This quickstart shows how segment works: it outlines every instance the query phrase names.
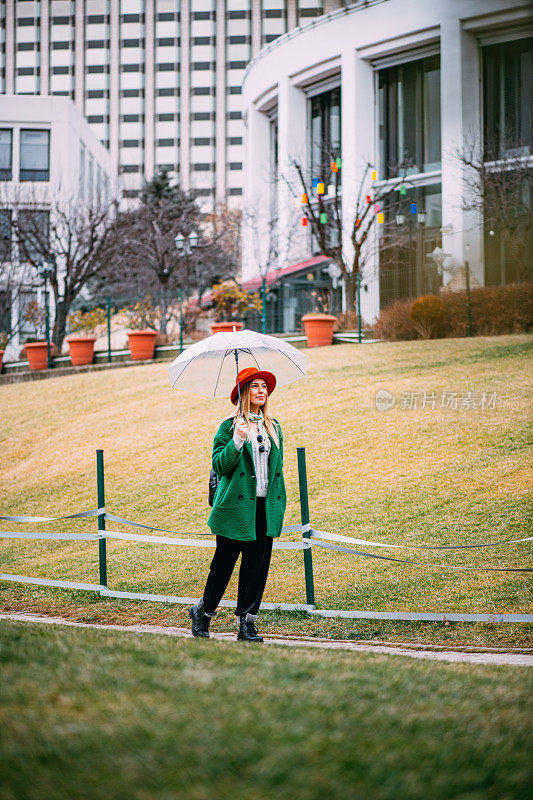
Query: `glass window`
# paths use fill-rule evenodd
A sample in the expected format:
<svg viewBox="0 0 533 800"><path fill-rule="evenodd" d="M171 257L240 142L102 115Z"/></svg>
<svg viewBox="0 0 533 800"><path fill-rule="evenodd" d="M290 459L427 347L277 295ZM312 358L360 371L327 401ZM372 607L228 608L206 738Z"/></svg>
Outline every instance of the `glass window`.
<svg viewBox="0 0 533 800"><path fill-rule="evenodd" d="M31 309L37 307L37 291L25 290L19 293L19 335L24 338L35 336L37 333L37 328L34 321L26 318L31 314Z"/></svg>
<svg viewBox="0 0 533 800"><path fill-rule="evenodd" d="M12 131L8 129L0 130L0 180L4 180L8 181L12 180Z"/></svg>
<svg viewBox="0 0 533 800"><path fill-rule="evenodd" d="M495 160L515 155L526 156L533 154L533 129L532 124L533 88L533 36L525 39L489 46L483 48L483 88L485 156L486 160Z"/></svg>
<svg viewBox="0 0 533 800"><path fill-rule="evenodd" d="M20 147L20 181L49 181L50 152L50 131L46 130L21 130Z"/></svg>
<svg viewBox="0 0 533 800"><path fill-rule="evenodd" d="M437 293L441 284L441 277L433 260L427 256L438 246L441 247L442 201L440 184L423 187L409 187L403 196L399 191L392 192L383 202L384 224L380 225L379 258L380 308L385 307L395 300L408 297L412 298L430 293Z"/></svg>
<svg viewBox="0 0 533 800"><path fill-rule="evenodd" d="M12 235L11 211L7 210L2 210L0 213L0 265L6 261L10 261L11 257Z"/></svg>
<svg viewBox="0 0 533 800"><path fill-rule="evenodd" d="M311 98L311 119L310 130L311 140L310 147L311 177L328 183L331 173L330 162L341 155L341 88L336 88Z"/></svg>
<svg viewBox="0 0 533 800"><path fill-rule="evenodd" d="M49 215L49 211L20 211L18 221L17 229L20 247L20 254L22 259L34 263L34 264L49 258L50 250L50 236Z"/></svg>
<svg viewBox="0 0 533 800"><path fill-rule="evenodd" d="M441 163L440 75L440 56L433 56L395 67L379 71L379 141L381 178L394 177L400 164L408 174L440 169Z"/></svg>
<svg viewBox="0 0 533 800"><path fill-rule="evenodd" d="M85 176L86 158L86 149L84 145L80 142L80 155L79 178L79 194L81 199L84 199L85 195L85 184L86 180Z"/></svg>

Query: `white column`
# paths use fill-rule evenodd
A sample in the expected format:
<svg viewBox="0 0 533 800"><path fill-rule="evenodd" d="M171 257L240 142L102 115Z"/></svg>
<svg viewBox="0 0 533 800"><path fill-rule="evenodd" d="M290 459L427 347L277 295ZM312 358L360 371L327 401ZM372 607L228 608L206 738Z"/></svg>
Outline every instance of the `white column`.
<svg viewBox="0 0 533 800"><path fill-rule="evenodd" d="M224 202L226 195L226 64L226 0L217 0L216 7L216 44L215 67L215 94L216 98L215 115L215 169L216 203Z"/></svg>
<svg viewBox="0 0 533 800"><path fill-rule="evenodd" d="M49 53L50 53L49 27L50 23L50 11L49 0L41 0L40 38L40 95L48 95L50 91L49 75L50 61Z"/></svg>
<svg viewBox="0 0 533 800"><path fill-rule="evenodd" d="M111 0L110 7L110 52L109 111L110 121L109 125L110 139L110 153L113 168L118 171L119 165L119 89L120 85L119 72L120 63L119 50L119 0Z"/></svg>
<svg viewBox="0 0 533 800"><path fill-rule="evenodd" d="M369 63L359 58L355 49L351 48L342 53L341 69L342 73L342 187L343 251L346 262L351 267L353 252L350 236L355 219L355 205L368 162L376 164L376 140L377 130L375 122L375 77L373 69ZM368 292L361 292L362 306L362 315L365 321L370 321L379 312L379 279L377 254L365 264L363 283L368 286Z"/></svg>
<svg viewBox="0 0 533 800"><path fill-rule="evenodd" d="M84 27L85 3L83 1L75 3L75 30L74 34L75 42L75 63L74 68L75 72L74 95L75 103L82 115L84 114L85 67L85 46Z"/></svg>
<svg viewBox="0 0 533 800"><path fill-rule="evenodd" d="M292 163L297 162L302 168L305 177L307 173L308 161L308 151L307 98L303 91L292 84L290 78L284 76L279 84L278 101L278 153L279 171L278 194L278 215L279 223L278 232L279 254L282 262L289 262L301 255L305 247L305 229L300 226L298 220L299 215L297 201L302 190Z"/></svg>
<svg viewBox="0 0 533 800"><path fill-rule="evenodd" d="M291 30L297 27L298 23L297 8L297 4L298 0L287 0L287 30Z"/></svg>
<svg viewBox="0 0 533 800"><path fill-rule="evenodd" d="M251 5L251 34L252 58L258 53L261 48L262 16L262 5L261 0L252 0Z"/></svg>
<svg viewBox="0 0 533 800"><path fill-rule="evenodd" d="M263 259L265 248L260 245L261 232L265 229L265 218L269 211L271 186L270 179L270 122L267 116L250 105L245 122L245 152L243 178L244 182L242 240L242 279L246 280L257 275L259 266Z"/></svg>
<svg viewBox="0 0 533 800"><path fill-rule="evenodd" d="M480 143L481 119L481 99L480 54L476 39L461 29L461 22L455 18L445 18L441 26L441 120L442 142L442 222L445 229L449 226L449 232L443 233L443 251L451 253L453 261L452 268L463 265L465 258L469 259L471 271L480 285L484 284L482 219L480 215L461 211L462 198L468 196L470 176L461 165L456 154L476 141Z"/></svg>
<svg viewBox="0 0 533 800"><path fill-rule="evenodd" d="M154 55L155 47L154 0L145 0L145 88L144 111L144 175L147 182L153 177L155 160L154 138L155 116L155 104Z"/></svg>
<svg viewBox="0 0 533 800"><path fill-rule="evenodd" d="M181 72L180 83L180 185L186 191L190 189L190 5L189 0L182 0L180 7L180 68Z"/></svg>
<svg viewBox="0 0 533 800"><path fill-rule="evenodd" d="M5 43L6 51L5 55L6 83L6 94L15 94L15 27L14 23L15 19L15 0L7 0L6 9L6 28Z"/></svg>

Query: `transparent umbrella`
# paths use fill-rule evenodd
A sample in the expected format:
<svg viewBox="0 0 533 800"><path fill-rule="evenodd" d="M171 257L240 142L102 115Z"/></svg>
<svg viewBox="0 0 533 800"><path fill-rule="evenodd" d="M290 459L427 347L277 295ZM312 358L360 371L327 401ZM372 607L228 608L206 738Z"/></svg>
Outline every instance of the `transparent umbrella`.
<svg viewBox="0 0 533 800"><path fill-rule="evenodd" d="M307 356L285 340L246 329L239 331L220 332L190 346L179 355L168 368L172 388L177 388L207 397L228 397L235 384L239 370L248 367L254 367L271 372L275 375L277 386L282 386L307 376ZM241 410L240 386L238 384L239 409Z"/></svg>

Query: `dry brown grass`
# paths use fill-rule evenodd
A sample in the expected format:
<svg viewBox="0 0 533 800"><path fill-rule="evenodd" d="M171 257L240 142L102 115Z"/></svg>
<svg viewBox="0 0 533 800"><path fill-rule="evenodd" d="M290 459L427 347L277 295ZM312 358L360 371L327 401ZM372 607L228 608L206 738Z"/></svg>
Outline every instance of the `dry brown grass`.
<svg viewBox="0 0 533 800"><path fill-rule="evenodd" d="M365 345L339 345L309 351L309 379L276 390L271 402L283 426L288 503L285 524L299 522L296 446L306 446L312 527L397 543L467 543L528 535L531 468L527 453L530 402L529 335L510 336ZM1 387L2 514L65 514L96 506L95 449L102 448L105 454L107 509L113 513L174 530L207 533L207 487L212 439L218 420L230 410L228 401L210 400L170 390L165 365L151 365ZM367 560L317 549L313 550L318 607L384 610L531 612L528 575L441 570ZM107 541L109 588L194 596L201 592L212 551ZM2 571L97 583L98 577L97 543L5 541L0 543ZM378 413L373 402L377 388L386 388L398 397L404 391L498 392L496 410L395 409ZM274 556L265 601L303 602L304 598L302 554L282 552ZM418 560L453 564L519 566L529 563L527 545L417 555ZM66 593L3 584L4 607L20 605L22 598L66 597ZM71 531L95 531L95 520L68 524ZM67 529L62 522L52 529ZM234 582L227 596L234 596Z"/></svg>

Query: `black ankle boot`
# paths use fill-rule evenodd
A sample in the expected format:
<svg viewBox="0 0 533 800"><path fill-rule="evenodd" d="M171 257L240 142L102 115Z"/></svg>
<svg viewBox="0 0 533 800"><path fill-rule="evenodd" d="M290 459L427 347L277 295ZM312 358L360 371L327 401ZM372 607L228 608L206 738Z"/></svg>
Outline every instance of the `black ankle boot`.
<svg viewBox="0 0 533 800"><path fill-rule="evenodd" d="M247 620L246 614L240 617L240 628L237 636L238 640L256 642L263 642L263 637L259 636L253 620Z"/></svg>
<svg viewBox="0 0 533 800"><path fill-rule="evenodd" d="M203 612L203 604L200 603L195 605L189 609L189 616L192 621L192 633L194 637L198 637L209 638L209 628L211 617Z"/></svg>

